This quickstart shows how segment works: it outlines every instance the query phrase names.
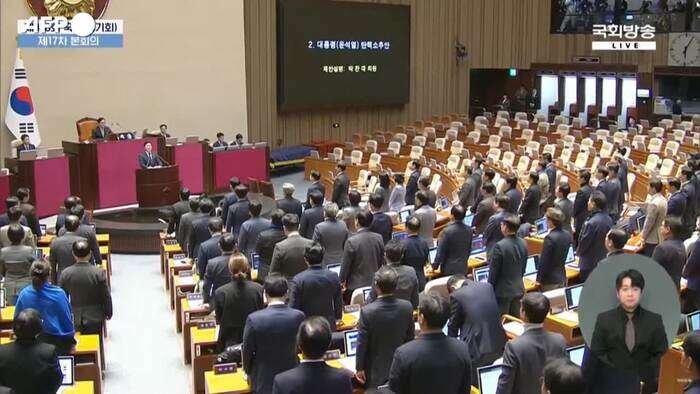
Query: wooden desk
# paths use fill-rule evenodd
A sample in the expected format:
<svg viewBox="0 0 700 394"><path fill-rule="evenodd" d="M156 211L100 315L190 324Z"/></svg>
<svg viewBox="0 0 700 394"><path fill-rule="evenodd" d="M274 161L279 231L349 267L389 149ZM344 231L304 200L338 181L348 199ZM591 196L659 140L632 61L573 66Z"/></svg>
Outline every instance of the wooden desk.
<svg viewBox="0 0 700 394"><path fill-rule="evenodd" d="M183 359L185 364L190 364L191 360L191 328L196 327L198 323L202 321L202 318L210 314L209 309L200 308L198 309L190 307L189 300L185 297L180 299L181 309L181 319L182 325L181 329L183 336Z"/></svg>
<svg viewBox="0 0 700 394"><path fill-rule="evenodd" d="M57 394L90 394L95 393L94 383L91 381L76 381L74 385L70 386L65 386L59 390Z"/></svg>
<svg viewBox="0 0 700 394"><path fill-rule="evenodd" d="M187 258L187 263L174 260L173 258L167 257L167 266L166 275L164 276L165 284L165 290L171 290L173 283L173 278L178 275L180 271L192 270L194 266L191 262L191 259Z"/></svg>
<svg viewBox="0 0 700 394"><path fill-rule="evenodd" d="M544 328L549 331L560 333L565 339L568 347L583 344L584 340L578 322L571 321L564 318L558 314L554 315L549 314L544 322Z"/></svg>
<svg viewBox="0 0 700 394"><path fill-rule="evenodd" d="M205 393L204 373L212 369L217 356L216 349L217 343L216 332L216 328L200 329L195 326L190 329L192 342L191 344L192 364L192 381L195 394L201 394Z"/></svg>
<svg viewBox="0 0 700 394"><path fill-rule="evenodd" d="M669 349L661 359L659 381L659 393L663 394L668 393L682 393L685 386L689 383L691 376L689 372L681 365L682 353L681 349L675 348L682 342L677 342Z"/></svg>
<svg viewBox="0 0 700 394"><path fill-rule="evenodd" d="M182 298L182 294L193 291L198 280L198 276L185 277L181 277L177 275L173 277L173 281L172 285L170 289L170 303L171 309L175 310L178 314L180 311L176 309L179 308L178 298Z"/></svg>
<svg viewBox="0 0 700 394"><path fill-rule="evenodd" d="M14 306L8 306L1 309L0 312L0 329L12 329L12 323L14 318L15 308Z"/></svg>
<svg viewBox="0 0 700 394"><path fill-rule="evenodd" d="M99 335L82 335L76 332L75 339L77 343L73 354L82 358L87 358L90 362L76 364L75 375L75 379L81 381L92 381L94 385L94 393L98 394L102 392L102 356L100 352L100 339Z"/></svg>
<svg viewBox="0 0 700 394"><path fill-rule="evenodd" d="M6 166L17 174L14 178L13 191L22 186L31 189L30 201L36 208L36 217L41 218L57 214L65 198L71 194L70 183L69 159L65 156L28 160L6 159Z"/></svg>

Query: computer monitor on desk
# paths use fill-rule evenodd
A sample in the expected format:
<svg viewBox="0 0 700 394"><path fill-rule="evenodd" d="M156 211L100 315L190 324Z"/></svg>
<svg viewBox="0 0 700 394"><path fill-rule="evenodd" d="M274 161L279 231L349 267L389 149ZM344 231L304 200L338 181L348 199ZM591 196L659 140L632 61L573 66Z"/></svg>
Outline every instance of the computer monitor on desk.
<svg viewBox="0 0 700 394"><path fill-rule="evenodd" d="M696 311L687 315L686 318L688 330L687 329L688 332L700 330L700 311Z"/></svg>
<svg viewBox="0 0 700 394"><path fill-rule="evenodd" d="M410 217L411 213L411 210L409 209L403 209L398 212L399 219L399 223L406 223Z"/></svg>
<svg viewBox="0 0 700 394"><path fill-rule="evenodd" d="M637 231L641 232L644 227L645 222L646 218L646 215L641 215L643 216L639 216L636 220L636 223Z"/></svg>
<svg viewBox="0 0 700 394"><path fill-rule="evenodd" d="M341 265L342 264L329 264L327 267L328 270L334 272L339 276L340 275Z"/></svg>
<svg viewBox="0 0 700 394"><path fill-rule="evenodd" d="M464 224L471 227L472 225L473 220L474 216L473 214L470 214L466 216L465 217L463 220Z"/></svg>
<svg viewBox="0 0 700 394"><path fill-rule="evenodd" d="M359 330L350 330L344 332L344 336L345 354L348 357L355 356L357 351L357 345L359 334Z"/></svg>
<svg viewBox="0 0 700 394"><path fill-rule="evenodd" d="M429 249L429 260L430 264L433 264L435 260L437 253L437 248L435 247L433 247Z"/></svg>
<svg viewBox="0 0 700 394"><path fill-rule="evenodd" d="M473 273L474 281L483 283L487 283L488 282L489 274L489 268L487 265L486 267L482 267L480 268L474 269Z"/></svg>
<svg viewBox="0 0 700 394"><path fill-rule="evenodd" d="M502 365L493 365L477 369L479 384L480 394L494 394L497 392L498 382L500 375L501 375Z"/></svg>
<svg viewBox="0 0 700 394"><path fill-rule="evenodd" d="M572 347L567 349L567 354L570 360L571 361L580 367L582 365L584 353L585 351L585 345L580 345L578 346Z"/></svg>
<svg viewBox="0 0 700 394"><path fill-rule="evenodd" d="M548 231L548 227L547 222L545 218L540 218L535 221L536 234L538 235L542 235L546 233Z"/></svg>
<svg viewBox="0 0 700 394"><path fill-rule="evenodd" d="M537 274L539 265L539 256L537 255L533 255L528 257L526 264L524 276L528 276Z"/></svg>
<svg viewBox="0 0 700 394"><path fill-rule="evenodd" d="M58 358L59 366L63 375L61 386L71 386L75 384L74 371L75 373L75 361L73 356L62 356Z"/></svg>
<svg viewBox="0 0 700 394"><path fill-rule="evenodd" d="M392 235L392 239L397 240L402 240L407 238L407 233L403 231L399 231L401 232L394 232Z"/></svg>
<svg viewBox="0 0 700 394"><path fill-rule="evenodd" d="M574 310L578 309L580 296L583 289L583 284L573 286L565 288L565 295L567 310Z"/></svg>
<svg viewBox="0 0 700 394"><path fill-rule="evenodd" d="M567 252L567 256L566 259L565 264L571 264L575 262L575 254L573 246L569 246L569 248Z"/></svg>
<svg viewBox="0 0 700 394"><path fill-rule="evenodd" d="M478 237L473 238L471 248L471 254L473 255L482 253L486 251L485 243L484 242L483 235L476 236Z"/></svg>

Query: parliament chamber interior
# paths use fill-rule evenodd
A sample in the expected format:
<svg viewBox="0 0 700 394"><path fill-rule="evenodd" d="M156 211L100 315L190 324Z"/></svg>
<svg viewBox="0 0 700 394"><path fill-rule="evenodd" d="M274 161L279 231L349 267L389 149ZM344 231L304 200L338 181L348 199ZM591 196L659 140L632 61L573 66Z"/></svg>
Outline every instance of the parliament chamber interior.
<svg viewBox="0 0 700 394"><path fill-rule="evenodd" d="M206 2L97 0L2 0L0 8L0 393L110 394L155 392L207 394L241 393L700 394L700 2L681 0L210 0Z"/></svg>

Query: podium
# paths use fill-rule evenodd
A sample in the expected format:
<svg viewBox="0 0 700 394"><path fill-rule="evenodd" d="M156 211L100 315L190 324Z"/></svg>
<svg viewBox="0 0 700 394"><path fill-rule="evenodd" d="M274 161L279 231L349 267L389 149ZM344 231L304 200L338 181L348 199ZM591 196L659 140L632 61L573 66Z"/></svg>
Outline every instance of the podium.
<svg viewBox="0 0 700 394"><path fill-rule="evenodd" d="M155 168L139 169L136 170L136 189L137 201L140 207L158 207L172 204L178 201L179 197L179 192L181 183L179 179L179 165Z"/></svg>

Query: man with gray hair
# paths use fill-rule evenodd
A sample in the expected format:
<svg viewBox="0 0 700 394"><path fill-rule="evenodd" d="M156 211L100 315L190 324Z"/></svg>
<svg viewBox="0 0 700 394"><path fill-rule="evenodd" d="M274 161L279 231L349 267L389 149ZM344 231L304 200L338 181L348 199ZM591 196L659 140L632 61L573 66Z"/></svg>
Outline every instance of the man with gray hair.
<svg viewBox="0 0 700 394"><path fill-rule="evenodd" d="M286 213L290 213L295 214L299 219L302 215L302 205L301 201L293 197L295 190L295 186L291 183L284 183L282 187L284 198L277 200L277 207L282 210Z"/></svg>
<svg viewBox="0 0 700 394"><path fill-rule="evenodd" d="M336 203L331 203L323 206L324 221L317 224L313 233L313 241L317 242L323 247L325 251L322 264L325 268L329 264L340 263L342 258L344 246L349 234L347 226L345 222L337 219L339 209Z"/></svg>

